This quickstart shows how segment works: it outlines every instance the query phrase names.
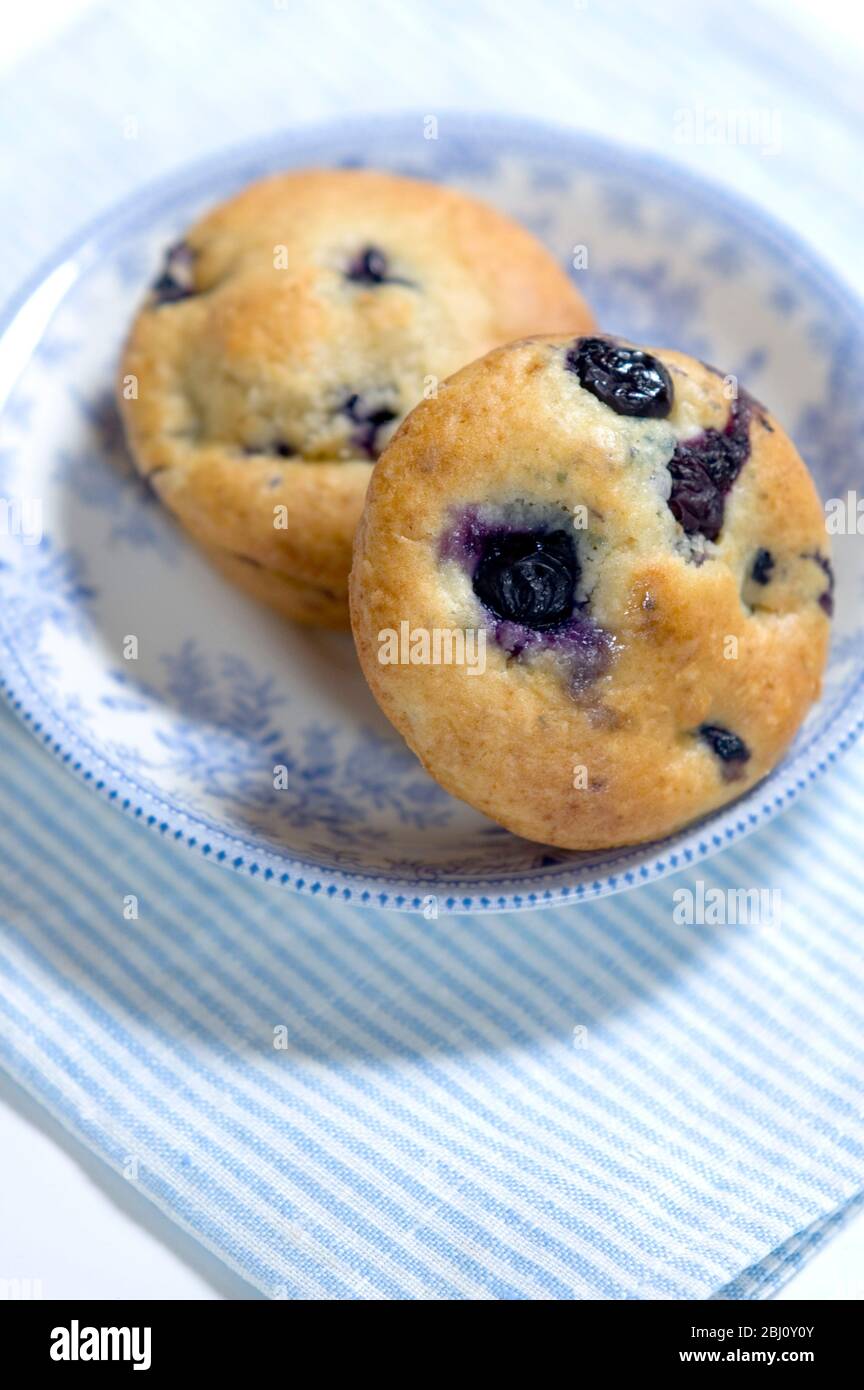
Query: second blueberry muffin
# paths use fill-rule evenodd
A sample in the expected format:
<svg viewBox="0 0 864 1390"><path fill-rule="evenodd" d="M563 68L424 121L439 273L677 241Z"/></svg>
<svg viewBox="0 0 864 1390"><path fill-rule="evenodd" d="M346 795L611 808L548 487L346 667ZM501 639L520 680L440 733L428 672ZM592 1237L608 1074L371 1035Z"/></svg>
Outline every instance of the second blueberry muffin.
<svg viewBox="0 0 864 1390"><path fill-rule="evenodd" d="M134 324L121 365L121 405L136 464L202 547L230 577L288 616L310 623L346 625L351 546L373 462L406 413L446 376L496 345L528 331L587 331L592 316L557 262L529 233L491 208L446 187L369 171L309 171L279 175L252 185L199 221L167 255L164 267Z"/></svg>
<svg viewBox="0 0 864 1390"><path fill-rule="evenodd" d="M363 671L382 708L431 772L447 789L522 836L570 849L597 849L659 838L734 798L766 774L785 750L819 690L827 651L834 586L822 508L806 467L777 421L730 378L679 352L641 349L612 338L548 338L511 343L463 369L409 416L377 465L357 539L352 580L352 622Z"/></svg>

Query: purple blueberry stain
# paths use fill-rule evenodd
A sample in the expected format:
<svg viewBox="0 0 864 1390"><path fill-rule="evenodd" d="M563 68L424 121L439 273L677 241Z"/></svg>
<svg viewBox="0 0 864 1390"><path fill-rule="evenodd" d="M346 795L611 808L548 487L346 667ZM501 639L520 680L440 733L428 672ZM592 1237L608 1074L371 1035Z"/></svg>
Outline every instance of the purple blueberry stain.
<svg viewBox="0 0 864 1390"><path fill-rule="evenodd" d="M686 533L690 535L698 534L716 542L723 524L726 498L750 455L750 428L756 404L743 390L732 403L728 420L723 430L709 428L696 437L679 442L668 465L672 483L668 506Z"/></svg>
<svg viewBox="0 0 864 1390"><path fill-rule="evenodd" d="M739 779L743 775L744 765L750 758L751 754L745 742L740 736L723 726L704 722L698 729L698 735L708 746L721 763L721 772L724 780L730 781Z"/></svg>
<svg viewBox="0 0 864 1390"><path fill-rule="evenodd" d="M181 241L166 250L162 271L152 286L152 293L156 304L161 305L176 302L195 295L194 278L194 253L188 243Z"/></svg>
<svg viewBox="0 0 864 1390"><path fill-rule="evenodd" d="M353 446L372 460L376 459L380 452L379 434L381 430L398 418L398 412L386 406L373 405L359 393L353 393L345 401L341 409L352 423L353 427L350 434L350 439Z"/></svg>
<svg viewBox="0 0 864 1390"><path fill-rule="evenodd" d="M674 393L671 377L661 360L643 350L598 337L578 338L568 350L565 361L566 369L576 374L582 386L604 404L620 415L657 419L668 417L672 409Z"/></svg>
<svg viewBox="0 0 864 1390"><path fill-rule="evenodd" d="M586 602L577 600L580 568L575 537L554 523L530 528L483 522L476 508L468 508L440 540L439 558L457 563L470 579L474 593L488 616L487 626L494 641L513 661L544 650L559 656L567 667L570 691L575 697L606 672L617 647L613 636L588 617Z"/></svg>
<svg viewBox="0 0 864 1390"><path fill-rule="evenodd" d="M752 581L759 585L764 586L770 582L775 565L774 555L766 548L759 548L755 555L750 572Z"/></svg>
<svg viewBox="0 0 864 1390"><path fill-rule="evenodd" d="M345 271L345 277L349 282L370 286L377 286L387 284L395 284L410 286L412 282L404 278L391 274L388 259L385 252L374 246L367 246L358 252L349 263Z"/></svg>

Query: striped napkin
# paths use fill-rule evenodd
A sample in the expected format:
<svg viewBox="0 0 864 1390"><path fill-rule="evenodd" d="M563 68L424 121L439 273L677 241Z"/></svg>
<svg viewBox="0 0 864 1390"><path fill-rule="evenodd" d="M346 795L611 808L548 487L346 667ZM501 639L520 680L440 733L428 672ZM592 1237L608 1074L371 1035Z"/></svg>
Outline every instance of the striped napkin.
<svg viewBox="0 0 864 1390"><path fill-rule="evenodd" d="M83 792L5 719L0 724L0 873L3 883L2 1062L68 1126L256 1286L275 1298L686 1298L769 1294L826 1237L864 1188L860 1120L864 1074L863 948L848 905L864 896L864 869L855 848L864 811L864 755L859 751L785 817L702 869L576 910L426 921L421 916L362 912L283 893L228 874L125 820ZM762 925L690 925L680 919L713 891L745 886L780 893ZM138 897L138 919L123 915L129 893Z"/></svg>
<svg viewBox="0 0 864 1390"><path fill-rule="evenodd" d="M143 827L128 823L67 776L4 710L0 719L0 1062L73 1133L254 1286L272 1298L767 1298L864 1201L862 945L864 750L856 749L798 804L738 847L683 875L572 910L429 921L291 896L209 865ZM0 90L0 119L20 133L0 180L6 293L71 227L154 173L250 133L377 105L506 105L590 125L620 121L660 147L670 124L655 95L673 70L706 100L748 62L740 8L667 5L630 4L624 33L612 6L541 4L547 23L494 7L373 2L364 23L346 30L344 5L214 3L171 8L148 1L94 11L57 46L31 60ZM807 134L806 54L754 6L745 25L762 65L746 69L765 102L781 107L795 89ZM818 180L833 193L825 253L842 263L857 212L832 157L849 135L840 73L822 107ZM742 156L739 180L795 213L799 149L761 174ZM639 74L632 86L608 113L609 69ZM122 123L137 118L141 138L123 141ZM751 924L736 924L745 892ZM549 109L566 90L570 106Z"/></svg>

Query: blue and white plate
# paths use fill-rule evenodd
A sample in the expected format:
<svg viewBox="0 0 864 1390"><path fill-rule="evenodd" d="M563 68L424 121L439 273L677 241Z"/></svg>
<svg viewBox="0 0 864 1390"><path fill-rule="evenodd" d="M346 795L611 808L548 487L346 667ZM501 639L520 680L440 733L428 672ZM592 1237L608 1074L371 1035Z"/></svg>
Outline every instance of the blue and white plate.
<svg viewBox="0 0 864 1390"><path fill-rule="evenodd" d="M355 663L350 637L294 629L238 594L211 571L132 472L111 398L115 362L130 316L164 249L206 207L261 174L296 165L368 165L451 182L483 197L528 225L566 264L589 263L574 272L605 327L639 341L682 348L733 372L789 426L827 500L861 486L860 451L864 430L864 327L853 298L795 238L753 209L657 160L577 135L504 119L440 117L436 138L419 117L368 121L280 136L200 165L141 193L63 249L4 315L0 346L0 690L47 748L124 812L199 854L293 889L388 907L466 911L532 907L601 895L661 876L752 831L792 800L851 743L864 721L864 554L852 535L836 538L837 620L825 692L780 768L726 811L657 845L588 855L568 854L519 840L447 796L430 780L378 712ZM127 659L128 637L137 637L138 659Z"/></svg>

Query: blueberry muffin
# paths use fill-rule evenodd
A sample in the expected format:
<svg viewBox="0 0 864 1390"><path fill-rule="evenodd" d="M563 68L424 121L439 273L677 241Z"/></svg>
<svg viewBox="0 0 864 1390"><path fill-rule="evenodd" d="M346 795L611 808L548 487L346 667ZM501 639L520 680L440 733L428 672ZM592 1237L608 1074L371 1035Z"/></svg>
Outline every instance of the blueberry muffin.
<svg viewBox="0 0 864 1390"><path fill-rule="evenodd" d="M446 376L492 347L528 331L589 331L591 314L559 265L526 231L484 204L445 187L375 172L354 170L287 173L256 183L205 216L167 254L165 264L132 328L122 362L120 399L129 441L139 469L213 560L237 583L291 617L314 624L347 625L347 590L352 540L374 460L407 412Z"/></svg>
<svg viewBox="0 0 864 1390"><path fill-rule="evenodd" d="M604 849L661 837L735 798L765 775L785 750L819 690L828 645L834 586L822 509L807 469L777 421L733 380L684 354L592 337L526 339L498 349L463 369L410 414L377 464L357 537L350 593L353 629L364 673L383 710L441 785L521 836L569 849Z"/></svg>

